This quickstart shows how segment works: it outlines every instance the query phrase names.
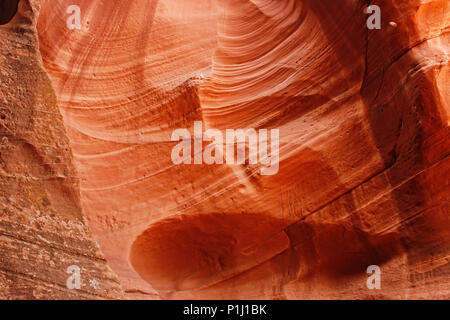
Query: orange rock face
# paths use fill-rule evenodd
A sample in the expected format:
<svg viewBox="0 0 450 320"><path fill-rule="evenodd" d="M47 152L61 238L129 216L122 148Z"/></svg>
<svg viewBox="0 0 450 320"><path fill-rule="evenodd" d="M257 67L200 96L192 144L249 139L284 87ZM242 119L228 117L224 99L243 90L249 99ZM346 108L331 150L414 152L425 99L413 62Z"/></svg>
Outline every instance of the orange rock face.
<svg viewBox="0 0 450 320"><path fill-rule="evenodd" d="M6 25L0 27L0 299L108 299L124 297L117 277L107 265L104 257L99 251L83 216L80 200L79 184L62 119L59 113L55 94L40 57L36 21L39 4L35 2L21 1L17 15ZM78 267L80 272L79 290L71 290L70 284L71 268Z"/></svg>
<svg viewBox="0 0 450 320"><path fill-rule="evenodd" d="M82 208L93 235L129 298L155 299L311 299L320 298L371 299L450 298L449 141L450 86L449 59L450 4L445 0L409 0L371 1L381 9L381 29L368 29L367 1L321 0L126 0L104 1L78 0L42 0L37 27L42 60L52 83L71 147L78 176ZM193 133L194 121L202 121L204 129L279 129L279 171L273 175L261 175L260 164L175 164L170 156L177 142L170 138L175 129L186 128ZM367 268L374 264L381 268L381 290L367 289ZM80 8L80 28L68 28L71 4Z"/></svg>

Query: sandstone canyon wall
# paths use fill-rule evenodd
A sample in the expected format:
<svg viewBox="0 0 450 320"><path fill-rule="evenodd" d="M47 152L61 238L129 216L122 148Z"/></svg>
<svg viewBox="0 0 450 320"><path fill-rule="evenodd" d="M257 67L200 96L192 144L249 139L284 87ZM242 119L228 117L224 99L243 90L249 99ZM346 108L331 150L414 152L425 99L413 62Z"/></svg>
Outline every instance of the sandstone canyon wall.
<svg viewBox="0 0 450 320"><path fill-rule="evenodd" d="M0 26L0 299L108 299L119 298L123 295L118 279L107 265L105 259L96 246L82 213L79 194L79 186L67 137L57 105L55 93L41 61L36 26L39 3L21 1L19 12L11 22L4 26ZM69 290L66 284L68 276L67 269L71 266L79 266L82 278L80 290ZM89 280L99 282L93 288Z"/></svg>
<svg viewBox="0 0 450 320"><path fill-rule="evenodd" d="M126 0L104 1L80 0L30 0L33 9L31 25L24 34L14 21L0 30L2 42L2 90L7 93L4 109L12 115L0 123L18 128L6 141L13 141L14 151L2 151L2 206L7 206L1 221L32 228L36 210L45 215L30 194L16 188L32 188L36 183L50 198L51 223L43 225L60 237L52 241L73 241L85 264L108 283L108 297L118 297L120 292L102 259L95 259L91 238L83 222L84 217L109 266L116 273L127 298L162 299L373 299L450 298L449 143L450 82L449 75L449 40L450 6L447 0ZM239 128L280 129L279 168L277 175L261 176L259 164L175 165L171 159L173 131L178 128L193 130L194 121L202 121L203 127L222 130ZM382 289L368 291L366 268L371 265L381 266ZM368 30L366 8L369 4L381 7L382 29ZM68 6L77 5L81 13L81 29L67 28ZM2 243L0 256L9 277L13 277L12 252ZM29 235L37 249L48 247L34 228L30 234L15 228L17 234ZM32 38L26 48L17 48L17 39ZM20 288L20 281L9 278L7 288ZM67 220L77 225L77 231L63 230ZM39 71L23 73L20 62ZM38 14L39 56L34 26ZM26 172L40 179L17 180ZM16 207L13 199L32 203Z"/></svg>

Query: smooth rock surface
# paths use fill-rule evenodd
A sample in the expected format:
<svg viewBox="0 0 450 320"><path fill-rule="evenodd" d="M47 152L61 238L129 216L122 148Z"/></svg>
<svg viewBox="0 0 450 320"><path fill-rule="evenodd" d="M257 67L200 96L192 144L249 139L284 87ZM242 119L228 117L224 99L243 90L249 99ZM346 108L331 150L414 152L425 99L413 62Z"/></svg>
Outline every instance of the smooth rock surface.
<svg viewBox="0 0 450 320"><path fill-rule="evenodd" d="M39 24L42 56L56 90L81 179L82 204L93 232L128 293L150 298L449 298L449 150L448 129L449 113L448 56L449 6L447 1L380 1L384 21L381 30L366 29L365 1L234 0L230 1L186 0L92 2L78 1L83 14L81 31L64 29L64 11L70 1L43 7ZM262 177L252 166L172 165L170 134L176 128L191 127L194 120L202 120L206 128L280 128L280 169L278 175ZM366 267L373 264L382 266L383 291L371 291L366 288Z"/></svg>

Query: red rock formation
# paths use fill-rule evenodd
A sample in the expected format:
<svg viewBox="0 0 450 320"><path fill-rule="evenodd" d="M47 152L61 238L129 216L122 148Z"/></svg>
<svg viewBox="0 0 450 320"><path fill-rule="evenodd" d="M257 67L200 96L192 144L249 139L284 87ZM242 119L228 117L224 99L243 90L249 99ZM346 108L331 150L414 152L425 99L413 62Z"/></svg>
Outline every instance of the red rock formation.
<svg viewBox="0 0 450 320"><path fill-rule="evenodd" d="M119 298L123 296L117 277L108 267L103 256L97 248L84 219L80 203L79 186L68 141L57 105L54 91L40 59L36 22L36 13L40 10L37 2L21 1L19 12L9 24L0 27L0 299L90 299ZM72 264L81 268L80 290L69 290L66 284L70 275L66 271Z"/></svg>
<svg viewBox="0 0 450 320"><path fill-rule="evenodd" d="M366 1L326 0L138 0L132 1L42 0L38 29L42 57L56 93L80 179L81 203L93 234L130 298L246 298L293 299L316 298L450 298L449 169L449 5L447 0L369 1L381 7L382 29L367 30ZM280 167L277 175L263 177L255 165L173 165L171 134L175 128L192 128L194 120L202 120L205 128L280 128ZM366 283L368 265L380 265L382 272L382 290L368 290ZM66 28L67 7L74 4L82 8L81 30Z"/></svg>

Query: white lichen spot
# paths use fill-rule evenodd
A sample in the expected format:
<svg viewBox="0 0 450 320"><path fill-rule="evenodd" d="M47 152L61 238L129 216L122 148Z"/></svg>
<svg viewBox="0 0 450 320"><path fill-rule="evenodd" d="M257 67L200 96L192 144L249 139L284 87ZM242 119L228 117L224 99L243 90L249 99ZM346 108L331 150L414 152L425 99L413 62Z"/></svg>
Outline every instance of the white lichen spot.
<svg viewBox="0 0 450 320"><path fill-rule="evenodd" d="M89 282L90 286L95 289L97 290L99 288L100 284L96 279L90 279Z"/></svg>

